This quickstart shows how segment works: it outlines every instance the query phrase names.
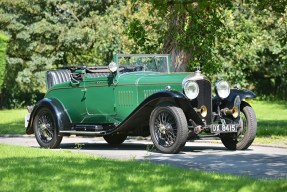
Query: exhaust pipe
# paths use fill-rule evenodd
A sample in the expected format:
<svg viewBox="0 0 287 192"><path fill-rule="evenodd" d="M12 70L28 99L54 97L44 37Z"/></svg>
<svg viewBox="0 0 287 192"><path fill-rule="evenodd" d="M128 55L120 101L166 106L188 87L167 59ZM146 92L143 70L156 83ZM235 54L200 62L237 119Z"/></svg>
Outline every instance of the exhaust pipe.
<svg viewBox="0 0 287 192"><path fill-rule="evenodd" d="M239 116L239 112L238 107L234 106L232 109L228 109L228 108L221 109L221 112L225 114L226 115L230 115L234 117L232 118L237 118Z"/></svg>

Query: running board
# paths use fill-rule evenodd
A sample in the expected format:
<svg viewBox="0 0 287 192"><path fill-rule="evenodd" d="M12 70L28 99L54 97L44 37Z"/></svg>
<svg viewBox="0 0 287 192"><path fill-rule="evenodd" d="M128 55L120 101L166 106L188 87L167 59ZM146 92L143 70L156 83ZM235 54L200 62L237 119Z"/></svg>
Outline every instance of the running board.
<svg viewBox="0 0 287 192"><path fill-rule="evenodd" d="M101 125L97 125L81 124L77 124L79 125L74 125L76 126L72 127L72 130L78 131L91 132L96 132L103 131L103 126Z"/></svg>
<svg viewBox="0 0 287 192"><path fill-rule="evenodd" d="M63 131L59 131L60 134L66 134L77 135L81 135L96 136L101 136L106 132L104 131L80 131L70 130L67 130Z"/></svg>

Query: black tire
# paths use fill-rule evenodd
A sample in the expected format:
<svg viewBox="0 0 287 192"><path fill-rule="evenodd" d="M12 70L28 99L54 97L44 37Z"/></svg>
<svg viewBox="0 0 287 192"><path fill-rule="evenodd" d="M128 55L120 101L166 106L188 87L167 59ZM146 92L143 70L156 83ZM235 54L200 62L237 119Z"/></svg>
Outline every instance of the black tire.
<svg viewBox="0 0 287 192"><path fill-rule="evenodd" d="M46 107L43 107L38 110L33 122L33 125L36 139L39 145L44 148L57 148L60 144L62 140L62 136L58 136L58 128L56 122L56 120L53 113L50 109Z"/></svg>
<svg viewBox="0 0 287 192"><path fill-rule="evenodd" d="M237 136L235 139L234 136L225 136L221 137L221 140L225 147L230 150L246 150L253 142L255 138L256 134L257 124L255 112L249 104L243 101L241 102L240 113L240 125L241 125L238 131Z"/></svg>
<svg viewBox="0 0 287 192"><path fill-rule="evenodd" d="M121 144L126 140L127 136L128 135L117 134L113 134L115 135L107 135L103 136L103 137L108 144L115 145L119 145Z"/></svg>
<svg viewBox="0 0 287 192"><path fill-rule="evenodd" d="M151 138L156 148L160 151L164 153L177 153L181 151L184 147L187 140L188 134L188 127L186 118L181 108L179 108L171 104L164 104L166 105L157 106L152 112L150 118L149 126L150 128Z"/></svg>

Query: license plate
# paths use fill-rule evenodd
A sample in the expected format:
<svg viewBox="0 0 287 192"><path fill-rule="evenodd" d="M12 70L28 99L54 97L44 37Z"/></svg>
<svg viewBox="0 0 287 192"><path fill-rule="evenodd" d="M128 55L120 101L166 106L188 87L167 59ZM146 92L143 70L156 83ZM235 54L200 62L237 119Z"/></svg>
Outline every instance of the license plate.
<svg viewBox="0 0 287 192"><path fill-rule="evenodd" d="M233 132L237 132L237 129L238 125L234 124L212 124L210 127L211 132L214 133L224 133Z"/></svg>

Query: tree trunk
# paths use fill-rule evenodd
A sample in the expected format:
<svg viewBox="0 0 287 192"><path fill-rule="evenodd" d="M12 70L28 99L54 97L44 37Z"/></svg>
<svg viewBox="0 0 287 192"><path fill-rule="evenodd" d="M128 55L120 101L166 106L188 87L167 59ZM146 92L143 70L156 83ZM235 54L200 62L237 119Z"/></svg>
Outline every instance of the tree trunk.
<svg viewBox="0 0 287 192"><path fill-rule="evenodd" d="M177 41L177 37L184 33L184 29L187 21L187 14L183 13L180 13L174 9L174 5L170 5L169 10L169 15L165 18L167 18L168 26L168 32L165 39L164 43L163 52L166 53L170 54L171 60L171 71L174 72L183 72L188 71L188 64L192 54L183 49L179 42Z"/></svg>

